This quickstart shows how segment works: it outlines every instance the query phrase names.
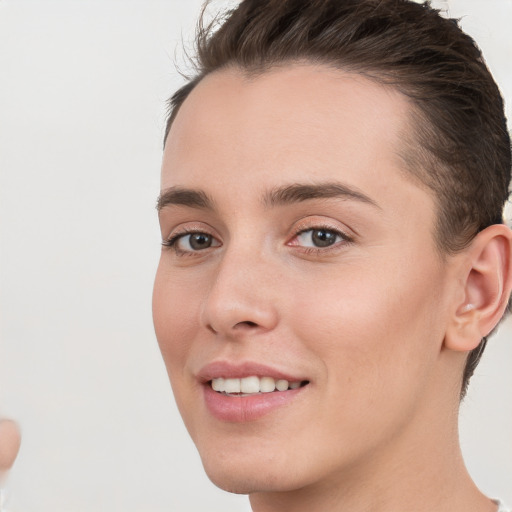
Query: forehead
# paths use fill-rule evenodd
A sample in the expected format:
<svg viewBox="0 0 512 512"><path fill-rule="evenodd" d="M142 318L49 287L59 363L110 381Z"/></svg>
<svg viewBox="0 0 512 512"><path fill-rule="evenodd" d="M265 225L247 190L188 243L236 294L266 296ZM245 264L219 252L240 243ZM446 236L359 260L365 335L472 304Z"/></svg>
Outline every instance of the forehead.
<svg viewBox="0 0 512 512"><path fill-rule="evenodd" d="M239 199L266 188L286 185L291 182L341 181L376 198L377 202L388 194L409 199L411 190L426 195L408 177L400 153L402 142L409 133L409 114L411 106L406 97L395 90L381 85L358 74L345 72L322 65L298 64L274 68L257 75L249 75L236 68L222 70L207 76L199 83L182 105L175 119L166 143L162 176L162 189L177 186L196 188L209 188L208 192L225 196L227 191L236 192Z"/></svg>

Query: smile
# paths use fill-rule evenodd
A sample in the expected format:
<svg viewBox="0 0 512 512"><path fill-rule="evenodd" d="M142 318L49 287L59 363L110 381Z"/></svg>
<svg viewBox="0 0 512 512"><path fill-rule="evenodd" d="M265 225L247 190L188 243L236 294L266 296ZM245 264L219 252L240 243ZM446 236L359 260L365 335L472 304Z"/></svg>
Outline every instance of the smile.
<svg viewBox="0 0 512 512"><path fill-rule="evenodd" d="M197 377L202 386L204 403L209 414L218 421L230 423L241 423L257 421L269 415L284 413L289 407L310 395L310 379L269 366L253 362L232 363L227 361L217 361L208 364L198 372Z"/></svg>
<svg viewBox="0 0 512 512"><path fill-rule="evenodd" d="M242 378L221 378L223 377L213 378L210 382L211 388L218 393L222 393L228 396L238 396L236 397L250 396L263 393L271 393L276 391L280 392L297 389L307 383L307 381L296 381L290 382L285 379L275 379L269 376L250 376Z"/></svg>

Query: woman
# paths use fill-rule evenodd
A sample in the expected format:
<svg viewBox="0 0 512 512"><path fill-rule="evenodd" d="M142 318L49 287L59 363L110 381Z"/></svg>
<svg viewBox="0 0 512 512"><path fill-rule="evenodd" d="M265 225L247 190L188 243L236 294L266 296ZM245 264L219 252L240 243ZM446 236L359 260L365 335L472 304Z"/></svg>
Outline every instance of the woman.
<svg viewBox="0 0 512 512"><path fill-rule="evenodd" d="M480 492L465 469L456 432L459 404L490 333L505 313L512 286L512 234L501 218L510 180L510 146L501 96L473 41L429 6L403 0L309 1L245 0L225 17L217 31L210 25L198 34L198 74L173 96L167 128L158 207L163 249L154 289L154 317L156 332L178 406L210 479L226 491L249 494L253 511L304 510L494 512L501 506Z"/></svg>

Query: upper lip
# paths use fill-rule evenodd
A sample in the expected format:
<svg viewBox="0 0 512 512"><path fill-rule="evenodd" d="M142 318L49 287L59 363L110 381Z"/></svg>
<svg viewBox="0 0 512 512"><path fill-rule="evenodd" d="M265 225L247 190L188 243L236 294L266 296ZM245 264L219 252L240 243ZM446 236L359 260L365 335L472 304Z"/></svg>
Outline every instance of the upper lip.
<svg viewBox="0 0 512 512"><path fill-rule="evenodd" d="M252 376L271 377L277 380L282 379L291 382L295 382L307 380L306 378L286 372L265 364L249 361L234 363L227 361L213 361L200 369L197 376L202 383L208 382L215 378L242 378Z"/></svg>

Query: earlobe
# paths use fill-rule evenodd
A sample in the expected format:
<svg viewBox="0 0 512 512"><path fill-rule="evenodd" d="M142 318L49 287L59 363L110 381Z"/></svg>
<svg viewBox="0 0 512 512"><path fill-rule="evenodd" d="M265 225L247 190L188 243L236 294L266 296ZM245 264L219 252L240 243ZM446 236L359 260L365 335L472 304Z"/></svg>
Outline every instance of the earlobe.
<svg viewBox="0 0 512 512"><path fill-rule="evenodd" d="M461 351L470 351L477 347L483 337L488 335L498 323L505 311L512 287L512 231L504 225L492 225L478 234L466 251L467 257L464 261L463 276L463 283L464 289L463 300L454 306L454 312L445 337L445 347L452 350Z"/></svg>

